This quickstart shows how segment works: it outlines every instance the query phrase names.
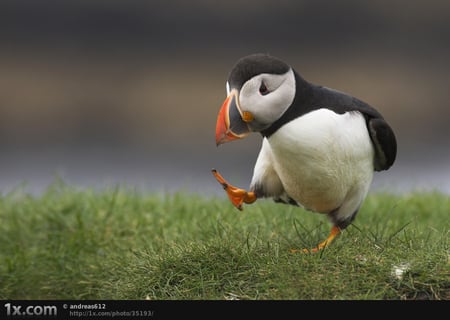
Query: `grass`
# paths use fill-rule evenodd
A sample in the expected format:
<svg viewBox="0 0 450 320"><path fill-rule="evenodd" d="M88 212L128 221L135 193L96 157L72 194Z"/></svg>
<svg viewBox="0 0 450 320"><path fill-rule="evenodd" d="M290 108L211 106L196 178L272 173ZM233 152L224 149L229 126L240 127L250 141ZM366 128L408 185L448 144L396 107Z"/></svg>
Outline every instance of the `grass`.
<svg viewBox="0 0 450 320"><path fill-rule="evenodd" d="M237 210L223 197L208 198L183 192L171 194L146 194L133 190L119 187L101 191L79 190L61 183L54 183L44 195L32 196L19 190L0 197L0 299L118 299L187 300L292 300L296 299L347 300L446 300L450 299L450 252L449 241L450 219L450 198L446 195L431 192L397 195L377 193L369 195L356 219L332 245L317 254L291 254L288 249L314 246L328 235L330 225L325 216L308 212L298 208L262 200L246 206L243 212Z"/></svg>

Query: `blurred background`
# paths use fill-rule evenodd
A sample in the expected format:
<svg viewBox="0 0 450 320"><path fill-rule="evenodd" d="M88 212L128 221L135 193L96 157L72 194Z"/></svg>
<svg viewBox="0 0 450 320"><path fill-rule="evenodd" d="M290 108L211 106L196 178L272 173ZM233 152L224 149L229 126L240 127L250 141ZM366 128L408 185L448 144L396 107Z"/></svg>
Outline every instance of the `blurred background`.
<svg viewBox="0 0 450 320"><path fill-rule="evenodd" d="M262 138L255 133L246 139L215 147L215 124L218 111L225 97L225 83L230 69L241 56L257 52L270 53L288 62L307 80L352 94L377 108L396 131L398 142L398 159L389 171L376 173L372 190L399 192L438 190L450 193L450 1L263 1L137 1L93 0L39 1L0 1L0 193L5 194L20 187L36 195L44 191L58 178L73 186L100 188L120 185L151 192L172 192L180 190L204 194L223 194L210 172L215 167L232 183L241 187L248 187Z"/></svg>

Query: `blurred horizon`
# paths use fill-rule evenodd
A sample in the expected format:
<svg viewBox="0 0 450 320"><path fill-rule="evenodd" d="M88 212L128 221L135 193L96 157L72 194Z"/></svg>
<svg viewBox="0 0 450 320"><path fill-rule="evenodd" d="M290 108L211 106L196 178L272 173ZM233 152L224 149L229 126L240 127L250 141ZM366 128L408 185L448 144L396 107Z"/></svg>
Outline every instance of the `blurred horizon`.
<svg viewBox="0 0 450 320"><path fill-rule="evenodd" d="M5 194L24 184L33 193L42 193L58 176L68 183L86 187L104 187L122 184L150 191L172 191L180 189L207 194L223 194L210 172L214 166L233 184L248 188L261 141L257 134L219 147L215 147L214 136L217 113L225 97L225 82L231 68L240 57L257 52L270 53L286 61L308 81L346 92L368 103L380 111L393 128L398 139L398 155L393 167L387 171L375 173L373 190L404 192L419 190L439 190L450 194L449 88L450 78L450 3L435 0L424 2L394 1L247 1L230 1L219 3L204 1L102 1L98 0L60 1L6 1L0 4L0 191Z"/></svg>

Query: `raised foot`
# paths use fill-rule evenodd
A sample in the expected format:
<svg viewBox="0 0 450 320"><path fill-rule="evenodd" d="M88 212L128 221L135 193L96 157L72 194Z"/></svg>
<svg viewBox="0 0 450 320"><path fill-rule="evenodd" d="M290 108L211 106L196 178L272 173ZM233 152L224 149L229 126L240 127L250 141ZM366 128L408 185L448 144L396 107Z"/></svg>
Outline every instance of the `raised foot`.
<svg viewBox="0 0 450 320"><path fill-rule="evenodd" d="M244 203L250 204L257 200L255 193L253 192L248 192L245 190L234 186L229 184L215 169L212 169L212 172L217 181L220 183L226 192L230 200L237 209L243 210L242 204Z"/></svg>
<svg viewBox="0 0 450 320"><path fill-rule="evenodd" d="M300 249L290 249L291 254L292 253L314 253L319 251L323 249L331 243L335 238L335 237L339 235L341 231L339 227L335 226L333 226L327 239L317 245L317 247L309 249L308 248Z"/></svg>

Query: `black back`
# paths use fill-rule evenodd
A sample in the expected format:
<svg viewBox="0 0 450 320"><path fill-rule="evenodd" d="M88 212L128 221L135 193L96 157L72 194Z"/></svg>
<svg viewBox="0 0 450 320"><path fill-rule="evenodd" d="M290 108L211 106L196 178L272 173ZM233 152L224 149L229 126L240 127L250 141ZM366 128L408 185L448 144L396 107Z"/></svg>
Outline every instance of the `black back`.
<svg viewBox="0 0 450 320"><path fill-rule="evenodd" d="M339 114L343 114L347 112L359 112L365 117L368 130L375 148L375 158L374 165L376 171L387 170L394 162L396 157L397 145L395 135L392 129L387 123L378 111L365 102L345 93L325 87L312 84L306 81L294 70L296 82L296 94L293 102L283 115L268 128L262 131L261 134L266 137L270 137L273 133L285 124L309 112L323 108L329 109Z"/></svg>
<svg viewBox="0 0 450 320"><path fill-rule="evenodd" d="M329 109L339 114L343 114L347 112L360 112L365 118L369 134L374 145L375 152L374 167L376 171L387 170L394 162L396 157L397 147L395 135L392 129L379 112L368 104L352 96L342 92L310 83L305 80L294 70L296 85L296 91L294 100L291 105L280 118L269 127L260 132L265 137L269 137L281 127L285 124L305 114L318 109L325 108ZM245 82L255 76L263 73L276 74L284 74L292 68L281 60L267 54L254 54L241 58L232 69L228 78L229 87L240 90Z"/></svg>

